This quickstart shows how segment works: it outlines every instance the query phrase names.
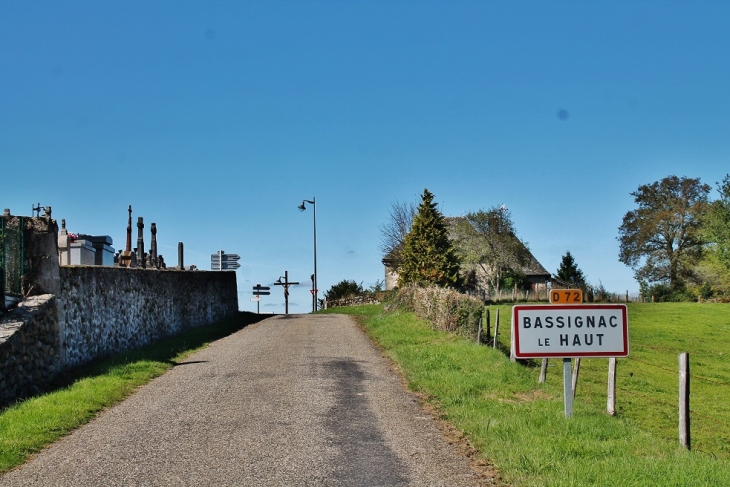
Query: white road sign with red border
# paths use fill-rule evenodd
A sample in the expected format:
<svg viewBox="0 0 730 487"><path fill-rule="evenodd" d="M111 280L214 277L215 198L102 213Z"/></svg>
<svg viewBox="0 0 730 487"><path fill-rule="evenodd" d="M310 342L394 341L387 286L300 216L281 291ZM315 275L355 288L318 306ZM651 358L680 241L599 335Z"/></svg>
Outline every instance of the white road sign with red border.
<svg viewBox="0 0 730 487"><path fill-rule="evenodd" d="M591 305L582 304L578 305L517 305L513 307L512 318L513 340L513 354L517 358L626 357L629 353L627 307L621 304Z"/></svg>

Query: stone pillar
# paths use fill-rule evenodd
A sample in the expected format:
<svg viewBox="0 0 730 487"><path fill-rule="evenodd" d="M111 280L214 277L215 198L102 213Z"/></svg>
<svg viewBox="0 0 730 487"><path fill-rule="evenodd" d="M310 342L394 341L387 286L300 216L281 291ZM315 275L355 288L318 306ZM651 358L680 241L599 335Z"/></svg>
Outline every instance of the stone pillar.
<svg viewBox="0 0 730 487"><path fill-rule="evenodd" d="M70 265L69 239L67 230L66 225L65 219L62 219L62 227L59 233L58 238L58 247L59 265Z"/></svg>
<svg viewBox="0 0 730 487"><path fill-rule="evenodd" d="M132 207L133 206L129 205L128 210L128 224L126 230L126 243L125 250L120 253L118 259L118 265L126 267L134 267L134 262L132 248L131 241L132 243Z"/></svg>
<svg viewBox="0 0 730 487"><path fill-rule="evenodd" d="M157 247L157 241L156 236L157 232L156 223L152 222L150 227L151 235L150 253L149 254L150 266L154 268L159 268L158 262Z"/></svg>
<svg viewBox="0 0 730 487"><path fill-rule="evenodd" d="M128 212L129 216L128 217L128 222L126 238L126 245L125 250L130 253L132 249L131 245L132 235L132 207L133 206L129 205Z"/></svg>
<svg viewBox="0 0 730 487"><path fill-rule="evenodd" d="M178 269L180 270L184 270L184 263L183 246L183 242L179 242L178 245Z"/></svg>
<svg viewBox="0 0 730 487"><path fill-rule="evenodd" d="M143 268L145 268L145 255L144 251L143 228L144 228L143 217L138 217L137 228L138 228L137 251L137 264Z"/></svg>

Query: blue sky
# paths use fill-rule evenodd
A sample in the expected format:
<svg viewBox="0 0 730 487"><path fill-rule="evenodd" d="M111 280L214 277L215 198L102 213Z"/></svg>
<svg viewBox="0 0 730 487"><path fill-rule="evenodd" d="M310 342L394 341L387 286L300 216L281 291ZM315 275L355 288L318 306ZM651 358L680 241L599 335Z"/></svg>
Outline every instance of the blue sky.
<svg viewBox="0 0 730 487"><path fill-rule="evenodd" d="M160 252L174 265L179 241L185 242L186 263L210 269L210 254L220 249L241 255L238 277L240 309L255 311L251 287L270 284L286 272L303 286L291 290L290 313L311 311L310 278L313 268L313 213L296 211L302 200L316 197L319 295L344 278L371 286L382 279L379 226L386 222L393 201L416 202L427 187L447 217L506 204L520 236L547 270L554 272L568 249L590 282L617 293L639 291L632 272L618 261L617 231L624 213L634 208L631 191L669 175L696 177L713 186L729 171L730 2L612 1L372 1L350 2L99 1L25 2L0 1L0 207L29 216L33 204L52 205L55 219L65 218L69 231L112 236L117 250L124 246L128 204L145 219L147 244L150 223L157 223ZM272 287L273 294L261 300L261 312L283 312L282 289Z"/></svg>

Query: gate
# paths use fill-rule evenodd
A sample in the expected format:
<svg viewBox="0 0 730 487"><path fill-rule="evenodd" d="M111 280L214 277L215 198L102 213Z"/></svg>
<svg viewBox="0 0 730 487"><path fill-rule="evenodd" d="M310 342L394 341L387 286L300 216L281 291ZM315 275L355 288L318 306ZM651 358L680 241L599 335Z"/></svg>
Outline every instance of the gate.
<svg viewBox="0 0 730 487"><path fill-rule="evenodd" d="M22 297L22 277L25 272L24 264L25 258L25 240L24 235L25 217L1 217L0 222L0 308L5 309L9 302L19 301Z"/></svg>

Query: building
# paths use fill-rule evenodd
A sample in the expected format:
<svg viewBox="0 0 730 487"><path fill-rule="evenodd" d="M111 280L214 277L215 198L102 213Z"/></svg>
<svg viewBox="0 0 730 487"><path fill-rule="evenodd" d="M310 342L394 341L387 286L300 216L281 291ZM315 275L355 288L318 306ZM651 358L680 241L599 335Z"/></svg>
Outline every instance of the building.
<svg viewBox="0 0 730 487"><path fill-rule="evenodd" d="M545 293L546 297L548 285L551 281L551 274L544 267L522 243L526 258L520 269L527 282L528 290L538 295ZM487 299L495 294L496 290L492 289L489 284L489 273L480 267L476 268L463 265L461 271L462 276L465 280L467 292L479 295ZM390 290L397 287L399 278L398 269L400 259L399 255L402 248L402 243L382 259L385 273L385 289ZM446 217L446 223L452 228L462 218L458 217ZM506 291L512 293L512 289Z"/></svg>

